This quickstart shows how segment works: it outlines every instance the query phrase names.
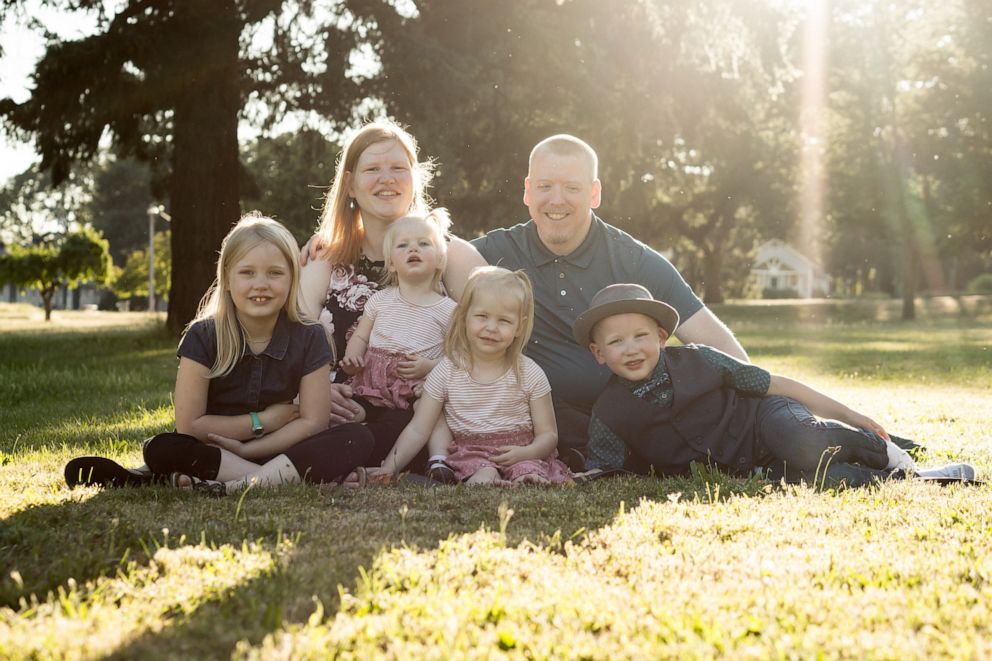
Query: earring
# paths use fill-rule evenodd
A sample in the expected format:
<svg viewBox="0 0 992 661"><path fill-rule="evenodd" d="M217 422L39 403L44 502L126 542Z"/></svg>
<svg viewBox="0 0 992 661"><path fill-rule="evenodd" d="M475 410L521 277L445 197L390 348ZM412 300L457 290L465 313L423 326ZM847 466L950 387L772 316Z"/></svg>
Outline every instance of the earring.
<svg viewBox="0 0 992 661"><path fill-rule="evenodd" d="M354 211L357 207L356 202L354 197L349 197L348 206L349 210Z"/></svg>

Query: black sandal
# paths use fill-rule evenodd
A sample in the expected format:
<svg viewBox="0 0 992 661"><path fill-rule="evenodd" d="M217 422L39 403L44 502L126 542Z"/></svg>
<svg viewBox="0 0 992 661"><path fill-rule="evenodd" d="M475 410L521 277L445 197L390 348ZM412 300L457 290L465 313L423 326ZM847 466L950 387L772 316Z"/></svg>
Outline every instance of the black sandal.
<svg viewBox="0 0 992 661"><path fill-rule="evenodd" d="M225 483L214 480L207 480L183 473L179 472L174 472L169 475L169 484L176 489L187 491L198 491L214 497L223 497L227 496L227 491ZM188 483L182 485L180 482L188 479Z"/></svg>
<svg viewBox="0 0 992 661"><path fill-rule="evenodd" d="M435 482L443 484L457 484L459 481L453 469L443 460L436 460L429 466L426 476Z"/></svg>
<svg viewBox="0 0 992 661"><path fill-rule="evenodd" d="M153 483L153 476L150 472L146 473L138 470L127 469L111 459L95 456L75 457L67 463L64 470L65 481L69 487L96 485L114 487L130 487L145 486Z"/></svg>

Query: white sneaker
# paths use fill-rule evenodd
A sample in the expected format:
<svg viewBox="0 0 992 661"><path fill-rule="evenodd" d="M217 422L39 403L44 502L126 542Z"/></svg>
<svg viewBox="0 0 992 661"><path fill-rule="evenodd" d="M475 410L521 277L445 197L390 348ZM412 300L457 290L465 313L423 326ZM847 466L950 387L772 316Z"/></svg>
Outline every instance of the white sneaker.
<svg viewBox="0 0 992 661"><path fill-rule="evenodd" d="M917 479L950 481L973 481L975 478L975 471L974 467L966 463L958 463L956 464L950 464L940 467L925 469L918 469L915 476Z"/></svg>

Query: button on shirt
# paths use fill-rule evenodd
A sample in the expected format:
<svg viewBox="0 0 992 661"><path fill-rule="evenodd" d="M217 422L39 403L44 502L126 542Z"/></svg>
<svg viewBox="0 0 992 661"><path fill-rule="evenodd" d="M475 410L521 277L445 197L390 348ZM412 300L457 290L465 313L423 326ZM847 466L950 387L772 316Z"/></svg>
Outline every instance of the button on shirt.
<svg viewBox="0 0 992 661"><path fill-rule="evenodd" d="M292 401L298 395L300 383L303 377L331 362L331 355L322 326L291 322L283 312L278 319L268 346L258 354L252 354L246 343L243 355L229 374L210 379L206 415L240 415L252 411L260 411L272 404ZM217 355L216 334L214 319L205 319L195 323L185 334L177 351L178 358L186 357L209 368L213 367Z"/></svg>
<svg viewBox="0 0 992 661"><path fill-rule="evenodd" d="M766 395L770 384L770 373L762 368L743 362L716 349L703 345L698 345L699 353L720 372L724 387L733 389L745 396L762 397ZM593 413L590 421L588 451L585 466L586 470L598 469L606 470L624 467L630 453L624 441ZM667 370L664 352L660 360L650 376L642 381L630 381L618 376L618 381L635 395L660 407L672 407L673 384Z"/></svg>
<svg viewBox="0 0 992 661"><path fill-rule="evenodd" d="M684 321L704 306L672 264L655 250L593 215L590 230L581 244L570 255L557 256L542 243L533 220L507 229L497 229L471 242L488 262L508 269L525 271L533 284L535 299L534 332L524 352L547 373L554 397L584 410L589 411L610 376L608 369L597 364L587 347L578 347L572 336L572 326L577 316L588 308L592 298L599 290L610 284L632 282L645 286L655 298L673 305Z"/></svg>

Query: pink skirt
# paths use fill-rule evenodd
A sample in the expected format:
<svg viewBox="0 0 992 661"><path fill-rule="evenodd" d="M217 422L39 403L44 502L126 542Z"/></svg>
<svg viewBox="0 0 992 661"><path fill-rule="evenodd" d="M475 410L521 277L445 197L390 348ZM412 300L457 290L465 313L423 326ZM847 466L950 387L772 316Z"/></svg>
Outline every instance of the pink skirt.
<svg viewBox="0 0 992 661"><path fill-rule="evenodd" d="M397 364L405 359L405 354L372 347L368 347L365 356L365 366L360 372L345 382L352 387L354 395L364 397L374 406L393 409L409 409L414 398L415 400L414 388L423 383L423 380L407 380L397 375Z"/></svg>
<svg viewBox="0 0 992 661"><path fill-rule="evenodd" d="M493 462L491 458L498 453L498 448L510 445L525 446L530 444L534 437L532 429L514 431L472 434L454 434L454 440L450 448L450 453L445 461L454 471L459 481L467 479L483 468L492 467L498 470L502 479L512 481L522 476L531 474L539 476L554 484L564 484L572 482L572 475L567 466L559 460L556 449L547 459L535 460L525 460L504 468Z"/></svg>

